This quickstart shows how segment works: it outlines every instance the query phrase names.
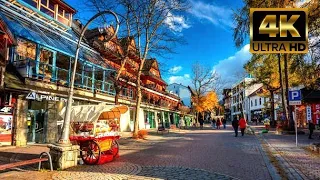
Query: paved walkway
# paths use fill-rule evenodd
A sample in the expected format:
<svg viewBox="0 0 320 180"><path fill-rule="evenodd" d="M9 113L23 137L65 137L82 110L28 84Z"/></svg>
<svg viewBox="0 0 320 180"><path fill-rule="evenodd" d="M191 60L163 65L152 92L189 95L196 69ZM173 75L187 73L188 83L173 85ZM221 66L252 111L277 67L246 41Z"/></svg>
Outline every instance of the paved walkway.
<svg viewBox="0 0 320 180"><path fill-rule="evenodd" d="M308 134L298 135L298 147L296 147L295 140L295 135L276 135L274 131L269 131L269 133L259 135L267 144L272 154L277 160L281 167L280 167L285 173L286 178L294 180L295 179L320 179L320 155L315 153L310 152L307 148L311 143L316 142L320 143L320 139L316 138L312 140L308 140ZM263 127L257 127L259 133Z"/></svg>
<svg viewBox="0 0 320 180"><path fill-rule="evenodd" d="M30 179L34 180L39 179L118 179L244 179L248 180L271 179L272 175L268 168L270 164L263 152L258 139L253 135L246 135L243 137L235 137L231 127L229 125L227 130L213 130L208 127L203 130L177 130L168 134L158 135L151 135L147 141L136 141L128 139L124 140L120 143L120 158L113 162L102 165L92 166L79 166L62 171L48 172L10 172L0 175L0 179Z"/></svg>

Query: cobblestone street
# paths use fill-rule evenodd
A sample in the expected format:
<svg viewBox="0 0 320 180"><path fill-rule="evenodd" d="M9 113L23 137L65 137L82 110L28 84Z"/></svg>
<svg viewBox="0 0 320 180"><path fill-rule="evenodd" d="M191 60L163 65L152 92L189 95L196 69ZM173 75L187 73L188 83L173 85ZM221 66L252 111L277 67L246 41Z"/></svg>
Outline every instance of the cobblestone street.
<svg viewBox="0 0 320 180"><path fill-rule="evenodd" d="M235 137L230 126L225 130L213 130L207 127L203 130L183 130L172 133L160 135L151 135L148 140L144 141L122 140L120 144L120 158L115 161L103 165L89 166L85 165L79 166L62 171L48 172L37 172L4 173L1 178L10 179L38 179L34 177L41 179L67 179L271 179L258 139L253 135L246 135L243 137Z"/></svg>
<svg viewBox="0 0 320 180"><path fill-rule="evenodd" d="M234 133L229 125L227 130L213 130L207 127L203 130L177 130L168 134L156 135L153 131L147 140L143 140L137 141L129 139L121 139L120 144L120 158L107 164L94 166L82 165L62 171L48 172L34 172L36 171L20 172L14 171L1 174L0 179L54 179L58 180L69 179L273 179L277 179L278 176L269 168L272 166L268 158L263 150L257 137L253 135L246 135L243 137L234 137Z"/></svg>
<svg viewBox="0 0 320 180"><path fill-rule="evenodd" d="M320 169L319 171L320 163L320 155L312 152L308 151L308 145L315 142L320 142L320 138L311 139L313 140L308 139L308 134L298 135L298 147L296 147L295 142L295 135L275 135L275 132L271 131L267 134L261 135L267 143L272 153L280 164L288 179L311 179L320 180Z"/></svg>

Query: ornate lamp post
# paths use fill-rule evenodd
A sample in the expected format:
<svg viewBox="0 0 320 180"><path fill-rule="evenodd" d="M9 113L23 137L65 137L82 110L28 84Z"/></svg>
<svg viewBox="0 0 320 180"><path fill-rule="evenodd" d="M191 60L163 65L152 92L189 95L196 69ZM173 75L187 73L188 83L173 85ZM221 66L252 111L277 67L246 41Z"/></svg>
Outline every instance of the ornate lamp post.
<svg viewBox="0 0 320 180"><path fill-rule="evenodd" d="M64 118L63 127L61 136L59 139L58 144L61 145L70 145L69 134L70 123L71 117L71 111L73 100L74 88L74 84L76 72L78 58L82 40L85 32L87 29L90 23L100 16L106 14L112 15L116 20L116 28L114 34L109 37L105 38L104 42L108 42L110 40L115 37L119 29L119 24L120 24L119 20L117 16L114 12L109 10L105 10L105 11L100 12L93 16L86 24L82 30L77 44L77 49L76 49L74 65L72 71L71 81L70 86L68 92L68 98L65 115ZM107 33L108 29L107 30L108 26L103 28L99 28L99 32L103 34L103 31L107 31L104 33Z"/></svg>

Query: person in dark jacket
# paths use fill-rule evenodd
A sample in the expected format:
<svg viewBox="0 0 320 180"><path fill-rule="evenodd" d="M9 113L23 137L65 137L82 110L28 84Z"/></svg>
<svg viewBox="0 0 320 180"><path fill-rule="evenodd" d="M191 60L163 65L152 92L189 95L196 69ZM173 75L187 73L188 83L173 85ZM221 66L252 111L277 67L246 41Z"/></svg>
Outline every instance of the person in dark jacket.
<svg viewBox="0 0 320 180"><path fill-rule="evenodd" d="M309 121L309 139L313 139L312 136L313 132L315 128L315 126L313 122L311 121Z"/></svg>
<svg viewBox="0 0 320 180"><path fill-rule="evenodd" d="M222 120L223 128L226 129L226 125L227 123L226 119L222 118Z"/></svg>
<svg viewBox="0 0 320 180"><path fill-rule="evenodd" d="M232 121L232 125L234 129L235 133L235 137L239 136L238 135L238 129L239 123L238 118L236 118Z"/></svg>
<svg viewBox="0 0 320 180"><path fill-rule="evenodd" d="M202 117L200 117L199 121L200 125L200 129L204 129L203 128L204 121Z"/></svg>

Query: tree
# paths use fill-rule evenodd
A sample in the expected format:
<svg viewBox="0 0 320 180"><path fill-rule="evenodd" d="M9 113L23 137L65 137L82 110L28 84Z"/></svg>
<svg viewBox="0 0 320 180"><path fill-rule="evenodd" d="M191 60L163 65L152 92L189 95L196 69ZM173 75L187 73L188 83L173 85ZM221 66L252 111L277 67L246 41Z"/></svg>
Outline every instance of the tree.
<svg viewBox="0 0 320 180"><path fill-rule="evenodd" d="M213 113L218 106L219 106L218 102L218 98L217 94L213 91L211 91L203 95L198 96L200 97L193 97L192 100L194 103L194 107L197 113L203 113L207 111Z"/></svg>
<svg viewBox="0 0 320 180"><path fill-rule="evenodd" d="M271 112L271 121L273 125L275 125L274 120L274 109L275 105L274 98L274 93L278 90L280 89L280 84L281 80L279 76L278 70L273 67L277 66L277 61L274 60L277 59L277 55L273 54L265 55L258 54L254 54L251 59L244 67L248 73L249 73L255 77L255 80L251 83L255 84L256 83L262 83L263 87L264 88L269 92L268 95L270 96Z"/></svg>
<svg viewBox="0 0 320 180"><path fill-rule="evenodd" d="M193 95L192 100L194 106L197 113L197 115L196 119L198 119L198 114L199 112L203 112L207 109L203 107L203 103L205 100L205 95L211 91L212 91L216 92L217 88L218 80L220 79L219 75L208 66L205 66L199 63L200 62L195 62L192 66L191 87L193 91Z"/></svg>
<svg viewBox="0 0 320 180"><path fill-rule="evenodd" d="M119 16L123 18L127 23L128 31L123 33L124 37L132 37L137 44L137 54L139 61L136 77L135 86L136 84L136 109L133 136L137 136L138 130L138 123L140 116L140 107L142 98L141 87L141 83L140 79L145 62L152 55L161 55L165 53L173 53L173 47L178 43L182 43L182 38L173 33L172 23L176 23L174 17L187 9L188 7L187 1L181 0L138 0L118 0L114 1L94 0L90 0L96 7L96 9L103 8L105 7L102 5L119 4L116 7ZM130 35L127 33L130 32Z"/></svg>
<svg viewBox="0 0 320 180"><path fill-rule="evenodd" d="M234 14L236 25L234 29L234 40L237 47L242 46L244 41L246 40L249 34L250 25L249 12L249 8L259 8L282 7L280 8L289 7L296 7L296 3L300 1L296 0L268 0L264 1L258 0L244 0L244 6L236 12ZM287 112L288 100L288 95L287 95L289 87L289 72L288 59L289 59L287 54L283 55L284 67L284 87L281 80L282 99L287 101L287 103L283 103L283 108L284 112ZM306 7L313 11L309 14L309 18L315 21L311 23L311 27L316 30L320 23L313 23L320 19L318 15L319 14L319 4L317 0L311 0L313 1L303 4L303 7ZM290 117L290 123L292 128L293 121L292 117L292 113L290 110L290 116L286 115L287 119ZM279 73L282 80L282 73L281 62L279 62ZM282 60L280 53L278 61ZM318 13L313 13L317 11Z"/></svg>

